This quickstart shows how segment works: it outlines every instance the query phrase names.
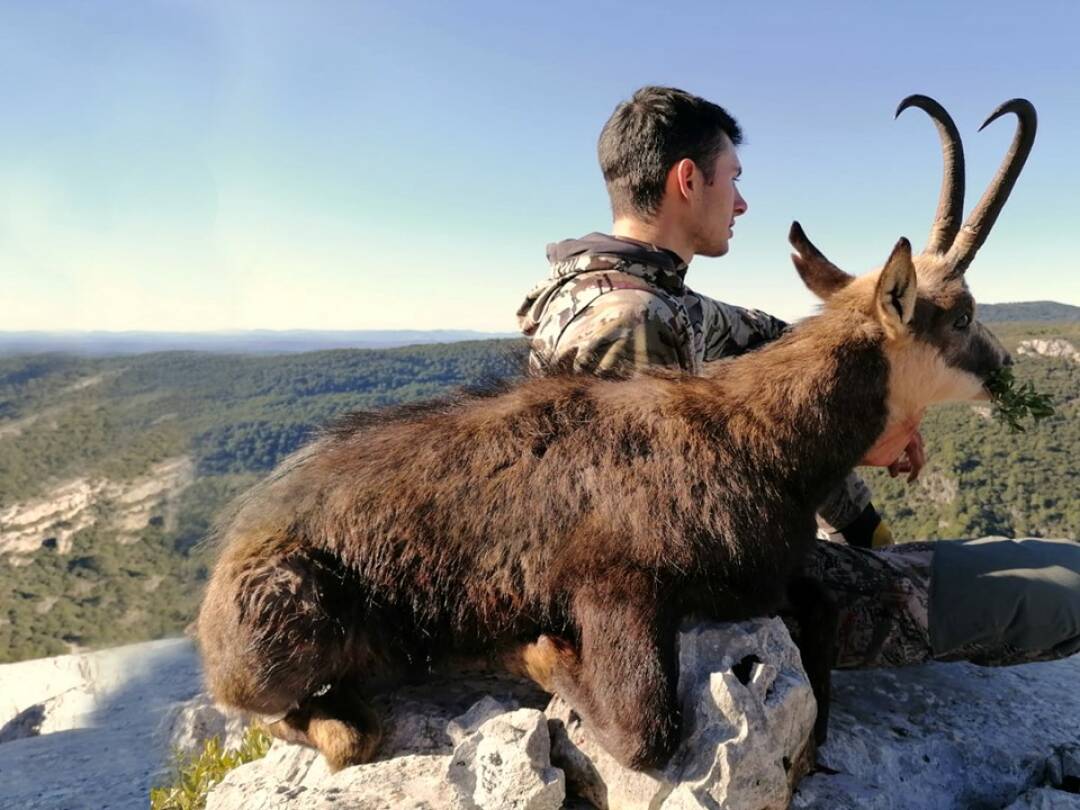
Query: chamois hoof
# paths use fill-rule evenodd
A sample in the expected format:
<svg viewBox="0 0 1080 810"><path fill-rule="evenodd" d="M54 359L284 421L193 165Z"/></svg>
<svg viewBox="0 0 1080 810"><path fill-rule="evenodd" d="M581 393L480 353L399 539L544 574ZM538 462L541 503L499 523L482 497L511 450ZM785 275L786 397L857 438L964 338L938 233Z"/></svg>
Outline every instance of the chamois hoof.
<svg viewBox="0 0 1080 810"><path fill-rule="evenodd" d="M306 705L287 714L284 718L269 724L268 730L272 736L287 742L317 749L325 758L331 772L336 772L346 767L368 763L372 760L382 738L381 724L373 710L359 698L337 695L314 698Z"/></svg>
<svg viewBox="0 0 1080 810"><path fill-rule="evenodd" d="M331 772L336 772L346 767L368 763L372 760L383 735L372 713L371 718L373 725L363 728L353 722L336 718L313 716L308 727L308 736L325 758Z"/></svg>
<svg viewBox="0 0 1080 810"><path fill-rule="evenodd" d="M577 652L569 642L558 637L542 634L534 642L523 644L511 650L504 660L504 667L512 673L529 678L545 691L552 694L558 692L559 679L566 677L580 665Z"/></svg>
<svg viewBox="0 0 1080 810"><path fill-rule="evenodd" d="M653 722L632 730L624 729L601 736L600 742L609 753L623 766L636 771L643 771L661 769L668 763L680 743L680 724L676 718L657 718Z"/></svg>
<svg viewBox="0 0 1080 810"><path fill-rule="evenodd" d="M643 741L637 744L625 745L616 745L608 750L625 767L637 771L659 770L666 766L677 747L678 741L677 735L671 734L665 734L654 740Z"/></svg>

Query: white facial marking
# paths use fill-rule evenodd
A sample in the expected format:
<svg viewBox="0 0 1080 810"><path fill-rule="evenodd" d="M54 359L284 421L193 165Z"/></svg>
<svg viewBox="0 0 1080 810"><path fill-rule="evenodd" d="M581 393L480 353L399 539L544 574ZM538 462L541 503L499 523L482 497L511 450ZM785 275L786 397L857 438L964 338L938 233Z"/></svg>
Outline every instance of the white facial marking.
<svg viewBox="0 0 1080 810"><path fill-rule="evenodd" d="M888 424L893 425L919 419L928 406L943 402L985 399L987 395L983 383L976 375L947 363L941 353L931 345L917 340L889 342L886 346L885 351L890 363L888 407Z"/></svg>

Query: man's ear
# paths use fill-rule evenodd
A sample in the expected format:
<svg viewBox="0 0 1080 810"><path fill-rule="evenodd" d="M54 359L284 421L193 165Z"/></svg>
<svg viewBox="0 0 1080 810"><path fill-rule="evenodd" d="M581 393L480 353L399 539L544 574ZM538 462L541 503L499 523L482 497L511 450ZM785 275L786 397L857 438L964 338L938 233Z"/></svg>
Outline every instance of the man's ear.
<svg viewBox="0 0 1080 810"><path fill-rule="evenodd" d="M681 198L689 200L694 192L695 172L697 167L693 160L686 158L682 158L668 171L671 182L671 189L677 192Z"/></svg>
<svg viewBox="0 0 1080 810"><path fill-rule="evenodd" d="M914 314L917 295L917 278L912 258L910 241L902 237L897 243L880 273L875 290L875 309L878 317L889 336L894 338L904 334Z"/></svg>
<svg viewBox="0 0 1080 810"><path fill-rule="evenodd" d="M810 241L806 236L798 221L794 221L789 232L789 241L798 253L791 255L794 265L807 288L824 301L837 291L848 285L854 278L831 263Z"/></svg>

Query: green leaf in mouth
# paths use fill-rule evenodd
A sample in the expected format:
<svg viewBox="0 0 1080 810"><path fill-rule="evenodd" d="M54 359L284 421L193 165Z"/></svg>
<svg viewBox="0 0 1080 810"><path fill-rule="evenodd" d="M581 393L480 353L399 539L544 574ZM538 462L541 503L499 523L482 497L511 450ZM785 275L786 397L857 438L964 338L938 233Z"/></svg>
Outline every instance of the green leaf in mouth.
<svg viewBox="0 0 1080 810"><path fill-rule="evenodd" d="M1025 432L1020 421L1029 416L1035 423L1054 414L1050 395L1038 393L1030 382L1018 386L1011 368L1006 366L989 375L984 384L992 399L994 416L1007 425L1012 433Z"/></svg>

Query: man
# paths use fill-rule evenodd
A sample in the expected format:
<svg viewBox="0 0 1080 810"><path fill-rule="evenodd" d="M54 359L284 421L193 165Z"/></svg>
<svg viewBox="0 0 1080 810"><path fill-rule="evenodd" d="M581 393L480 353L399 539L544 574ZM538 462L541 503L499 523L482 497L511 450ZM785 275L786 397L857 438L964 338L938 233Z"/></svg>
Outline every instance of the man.
<svg viewBox="0 0 1080 810"><path fill-rule="evenodd" d="M548 246L551 276L531 291L518 311L519 324L531 343L534 368L556 367L585 373L622 374L647 365L664 365L699 374L704 363L745 352L778 336L787 324L760 311L732 306L696 293L684 284L689 262L696 255L726 255L737 218L748 210L737 185L742 170L736 148L743 138L738 124L722 107L675 88L645 87L617 107L601 133L598 152L614 216L611 236L597 233ZM827 585L840 606L839 667L901 665L936 658L966 657L982 663L1012 663L1071 654L1080 647L1080 546L1033 540L909 545L880 552L892 543L891 534L871 503L869 489L855 473L819 509L819 524L834 542L820 542L806 563L807 572ZM1045 608L1028 616L1015 608L1018 593L1049 560L1064 572L1060 580L1043 589ZM889 464L889 472L916 478L925 461L920 435L914 431L899 457ZM1070 618L1050 632L1036 626L1044 615L1063 615ZM1010 584L989 575L1004 566L1013 572ZM986 601L967 600L976 582ZM1070 595L1064 600L1056 592L1060 586Z"/></svg>

